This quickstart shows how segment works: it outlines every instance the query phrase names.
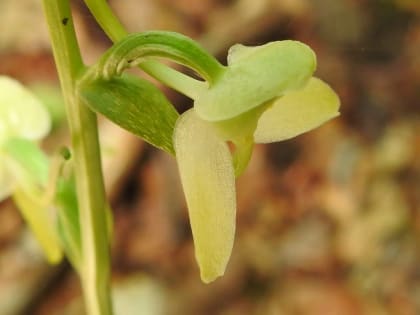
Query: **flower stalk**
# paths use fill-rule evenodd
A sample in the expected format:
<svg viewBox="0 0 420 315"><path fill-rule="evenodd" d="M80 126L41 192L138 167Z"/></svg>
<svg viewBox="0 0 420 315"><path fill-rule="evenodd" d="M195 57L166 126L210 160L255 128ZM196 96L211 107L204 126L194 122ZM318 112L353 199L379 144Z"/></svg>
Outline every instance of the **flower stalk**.
<svg viewBox="0 0 420 315"><path fill-rule="evenodd" d="M75 34L70 7L68 0L43 0L43 5L51 39L54 56L65 102L72 144L72 156L76 182L76 186L80 216L82 247L81 279L87 312L90 315L109 315L113 314L110 296L110 268L108 231L105 212L107 207L106 203L100 155L96 115L87 107L82 105L75 94L75 85L78 74L83 71L85 67L82 60Z"/></svg>

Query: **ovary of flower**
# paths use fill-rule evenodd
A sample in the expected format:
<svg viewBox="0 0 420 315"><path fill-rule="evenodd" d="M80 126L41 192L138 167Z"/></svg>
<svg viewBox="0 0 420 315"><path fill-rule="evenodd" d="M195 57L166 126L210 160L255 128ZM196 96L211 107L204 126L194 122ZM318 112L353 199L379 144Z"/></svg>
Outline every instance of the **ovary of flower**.
<svg viewBox="0 0 420 315"><path fill-rule="evenodd" d="M33 141L41 140L50 130L51 126L51 122L49 114L44 107L31 92L24 87L17 81L5 76L0 76L0 200L2 200L12 193L16 178L11 169L13 162L4 150L4 146L8 140L15 138L21 138Z"/></svg>

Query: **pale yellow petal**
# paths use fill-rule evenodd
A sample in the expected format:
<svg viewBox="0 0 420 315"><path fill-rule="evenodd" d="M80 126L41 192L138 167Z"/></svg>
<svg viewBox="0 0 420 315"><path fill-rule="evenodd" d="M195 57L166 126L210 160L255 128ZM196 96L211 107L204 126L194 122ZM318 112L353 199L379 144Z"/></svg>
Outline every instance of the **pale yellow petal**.
<svg viewBox="0 0 420 315"><path fill-rule="evenodd" d="M20 137L31 140L37 140L43 138L50 131L51 125L50 115L43 105L33 94L17 81L11 78L4 76L0 76L0 140L4 140L8 137Z"/></svg>
<svg viewBox="0 0 420 315"><path fill-rule="evenodd" d="M195 253L200 269L202 281L208 283L223 275L232 251L235 229L236 204L235 179L230 152L227 145L218 135L211 124L202 120L195 114L194 109L182 114L176 125L174 135L174 145L182 183L187 202L195 249Z"/></svg>
<svg viewBox="0 0 420 315"><path fill-rule="evenodd" d="M340 104L339 98L329 85L328 85L321 80L316 78L311 78L308 83L303 89L290 92L282 97L277 98L270 107L261 115L254 136L255 143L267 143L279 141L291 138L315 128L327 121L339 115L338 109Z"/></svg>

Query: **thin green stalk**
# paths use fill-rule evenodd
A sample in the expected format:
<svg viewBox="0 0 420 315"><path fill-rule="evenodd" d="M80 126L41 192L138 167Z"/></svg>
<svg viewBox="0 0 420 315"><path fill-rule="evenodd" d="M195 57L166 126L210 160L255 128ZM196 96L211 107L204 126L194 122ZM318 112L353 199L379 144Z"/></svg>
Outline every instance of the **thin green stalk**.
<svg viewBox="0 0 420 315"><path fill-rule="evenodd" d="M205 82L196 80L159 62L152 60L147 60L149 61L142 62L139 66L141 69L164 84L192 99L198 98L201 93L208 88L208 84Z"/></svg>
<svg viewBox="0 0 420 315"><path fill-rule="evenodd" d="M118 41L124 38L128 33L125 28L121 23L109 6L106 0L85 0L86 4L100 26L111 40L114 42Z"/></svg>
<svg viewBox="0 0 420 315"><path fill-rule="evenodd" d="M96 115L80 103L75 95L75 84L77 76L84 68L74 30L69 2L68 0L43 0L44 9L50 33L54 55L65 101L72 141L73 153L73 165L75 173L80 218L83 258L81 273L81 277L87 311L88 315L112 315L112 308L109 286L110 271L109 244L106 217L106 204L99 146Z"/></svg>
<svg viewBox="0 0 420 315"><path fill-rule="evenodd" d="M175 90L193 99L195 99L200 94L202 90L207 89L207 83L194 79L191 77L173 69L166 65L153 60L147 60L138 65L143 70L150 75ZM122 39L129 34L109 6L106 0L85 0L86 4L100 26L112 41L116 42Z"/></svg>

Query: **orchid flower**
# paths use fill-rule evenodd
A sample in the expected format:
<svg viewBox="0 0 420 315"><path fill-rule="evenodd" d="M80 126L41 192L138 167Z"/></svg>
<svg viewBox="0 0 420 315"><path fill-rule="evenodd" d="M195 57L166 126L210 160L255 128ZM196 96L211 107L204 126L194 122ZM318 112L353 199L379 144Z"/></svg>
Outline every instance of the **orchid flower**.
<svg viewBox="0 0 420 315"><path fill-rule="evenodd" d="M180 116L175 128L174 137L175 151L185 195L187 200L191 225L194 239L196 255L201 271L201 277L204 282L209 282L223 274L232 251L235 229L236 197L235 186L235 164L226 141L226 129L220 134L219 125L204 120L199 117L193 108ZM265 110L258 120L256 128L251 138L246 137L241 141L234 137L237 151L244 149L249 152L254 143L266 143L275 142L291 138L314 128L337 115L338 99L334 92L324 83L319 79L311 78L306 86L301 90L291 92L270 102L269 106L265 104L261 105ZM233 137L238 126L232 123ZM315 93L324 93L320 98ZM245 165L239 166L242 170Z"/></svg>
<svg viewBox="0 0 420 315"><path fill-rule="evenodd" d="M196 256L201 272L201 277L204 282L210 282L223 274L232 251L235 229L236 197L235 188L235 172L238 176L246 166L254 143L269 143L288 139L310 130L338 115L339 99L330 87L319 79L310 77L315 69L315 56L307 46L297 42L283 41L257 47L234 46L229 55L227 70L215 85L211 87L195 100L194 108L181 115L175 127L174 136L174 145L182 183L187 201L194 240ZM226 141L231 141L235 146L233 159ZM288 55L293 59L281 58Z"/></svg>
<svg viewBox="0 0 420 315"><path fill-rule="evenodd" d="M229 50L227 66L222 65L191 39L176 33L156 31L132 34L108 50L97 64L88 69L79 81L78 94L84 103L124 128L138 135L155 146L175 155L187 203L197 259L202 279L207 284L223 274L232 251L235 231L236 203L235 178L242 173L249 161L254 143L269 143L288 139L308 131L338 115L339 98L327 84L313 76L316 66L316 54L305 44L290 40L273 42L257 47L235 45ZM137 65L157 79L194 100L194 107L180 116L158 89L144 79L121 75L125 69ZM152 58L169 58L196 71L205 81L197 81L159 63ZM233 150L229 148L228 142L233 143Z"/></svg>
<svg viewBox="0 0 420 315"><path fill-rule="evenodd" d="M0 168L0 200L2 200L12 193L17 183L17 179L12 172L13 167L10 167L13 159L7 153L6 149L8 141L18 138L33 141L41 140L50 131L50 119L48 114L40 102L28 91L16 81L10 78L4 76L0 76L0 157L1 161Z"/></svg>
<svg viewBox="0 0 420 315"><path fill-rule="evenodd" d="M48 179L48 160L44 153L37 147L37 142L43 138L50 132L51 122L49 114L41 102L28 90L17 81L5 76L0 76L0 202L11 195L43 248L50 262L58 262L62 256L56 233L52 227L51 220L42 199L42 190Z"/></svg>

